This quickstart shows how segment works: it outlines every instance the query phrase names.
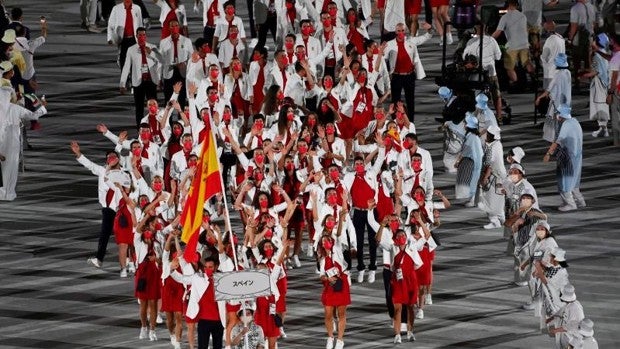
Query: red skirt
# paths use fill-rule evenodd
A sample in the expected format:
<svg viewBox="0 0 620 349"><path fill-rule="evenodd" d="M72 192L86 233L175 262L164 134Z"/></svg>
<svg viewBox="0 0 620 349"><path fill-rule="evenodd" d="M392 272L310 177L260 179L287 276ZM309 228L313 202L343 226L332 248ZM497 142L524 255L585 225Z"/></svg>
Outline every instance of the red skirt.
<svg viewBox="0 0 620 349"><path fill-rule="evenodd" d="M321 297L321 301L324 306L331 306L335 307L340 306L346 306L351 304L350 288L348 275L344 274L341 274L340 277L342 281L342 289L339 291L335 291L328 281L323 281L323 291Z"/></svg>
<svg viewBox="0 0 620 349"><path fill-rule="evenodd" d="M434 251L430 252L428 246L425 246L419 253L420 256L423 262L422 266L416 270L416 275L419 285L427 286L432 284L432 263L434 259L435 253Z"/></svg>
<svg viewBox="0 0 620 349"><path fill-rule="evenodd" d="M135 277L135 297L141 300L156 300L161 298L161 272L156 262L153 262L146 260L139 264ZM144 289L138 292L138 285L144 282Z"/></svg>
<svg viewBox="0 0 620 349"><path fill-rule="evenodd" d="M408 15L416 15L421 13L422 4L422 0L405 0L405 14Z"/></svg>
<svg viewBox="0 0 620 349"><path fill-rule="evenodd" d="M430 0L430 3L431 7L449 6L450 2L449 0Z"/></svg>
<svg viewBox="0 0 620 349"><path fill-rule="evenodd" d="M286 296L288 287L287 282L287 277L282 277L284 278L279 279L276 284L280 295L277 301L276 302L276 312L281 313L285 312L286 310Z"/></svg>
<svg viewBox="0 0 620 349"><path fill-rule="evenodd" d="M232 312L237 313L241 308L241 304L238 304L234 305L227 302L225 305L226 307L226 312L228 313Z"/></svg>
<svg viewBox="0 0 620 349"><path fill-rule="evenodd" d="M185 322L188 324L193 324L198 323L198 319L196 318L191 318L184 314L188 313L187 312L188 301L183 300L183 311Z"/></svg>
<svg viewBox="0 0 620 349"><path fill-rule="evenodd" d="M183 299L184 289L183 285L175 281L172 277L165 278L164 284L162 288L162 303L161 310L167 312L183 312Z"/></svg>
<svg viewBox="0 0 620 349"><path fill-rule="evenodd" d="M263 329L264 335L266 338L272 337L276 337L276 338L280 336L280 329L276 326L275 322L274 315L270 314L270 306L274 301L274 296L270 296L268 297L258 297L256 300L256 309L254 317L255 323Z"/></svg>
<svg viewBox="0 0 620 349"><path fill-rule="evenodd" d="M385 4L386 0L377 0L377 8L379 9L383 9L385 8Z"/></svg>
<svg viewBox="0 0 620 349"><path fill-rule="evenodd" d="M393 276L391 281L392 293L392 301L394 304L413 305L417 304L418 292L418 285L415 277L415 273L412 273L413 277L410 276L411 280L404 279L399 281Z"/></svg>
<svg viewBox="0 0 620 349"><path fill-rule="evenodd" d="M355 132L353 123L353 119L343 115L341 115L341 117L342 121L337 124L338 128L340 134L339 137L346 140L349 139L353 139L355 135Z"/></svg>

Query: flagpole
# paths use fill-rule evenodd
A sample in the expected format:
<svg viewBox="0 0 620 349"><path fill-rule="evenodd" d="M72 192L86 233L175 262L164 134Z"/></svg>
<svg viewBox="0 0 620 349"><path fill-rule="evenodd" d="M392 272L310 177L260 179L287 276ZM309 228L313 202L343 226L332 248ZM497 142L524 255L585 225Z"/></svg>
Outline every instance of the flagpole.
<svg viewBox="0 0 620 349"><path fill-rule="evenodd" d="M228 209L226 191L224 185L223 174L219 165L218 170L220 178L220 182L222 190L222 195L224 204L225 216L225 224L229 229L229 237L232 248L233 260L234 266L234 270L238 272L238 263L237 258L236 247L234 243L234 237L230 220L230 213ZM212 143L215 147L217 145L215 137L215 129L212 116L213 115L209 116L209 121L211 130L210 135ZM225 237L221 236L222 240Z"/></svg>

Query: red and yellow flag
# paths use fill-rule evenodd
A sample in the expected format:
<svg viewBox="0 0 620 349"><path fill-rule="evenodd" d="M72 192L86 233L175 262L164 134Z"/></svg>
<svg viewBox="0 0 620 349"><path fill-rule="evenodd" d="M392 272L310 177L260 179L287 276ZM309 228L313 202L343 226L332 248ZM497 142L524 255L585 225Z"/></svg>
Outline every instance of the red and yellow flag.
<svg viewBox="0 0 620 349"><path fill-rule="evenodd" d="M191 184L189 192L182 212L180 221L183 227L182 237L181 238L187 245L184 254L185 259L188 261L196 260L195 252L197 240L203 217L203 209L204 203L216 194L222 192L222 187L220 171L216 151L216 143L211 130L210 123L208 120L205 125L207 135L202 144L200 155L197 165L197 169Z"/></svg>

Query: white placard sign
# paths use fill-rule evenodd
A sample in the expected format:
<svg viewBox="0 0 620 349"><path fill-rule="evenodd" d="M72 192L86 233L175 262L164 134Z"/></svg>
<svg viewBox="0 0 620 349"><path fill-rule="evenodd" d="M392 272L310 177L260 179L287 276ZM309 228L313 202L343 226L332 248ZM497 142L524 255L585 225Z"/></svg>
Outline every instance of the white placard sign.
<svg viewBox="0 0 620 349"><path fill-rule="evenodd" d="M217 301L225 301L251 299L261 296L267 296L272 294L271 289L270 277L267 270L246 270L242 271L237 271L222 273L214 273L215 297Z"/></svg>

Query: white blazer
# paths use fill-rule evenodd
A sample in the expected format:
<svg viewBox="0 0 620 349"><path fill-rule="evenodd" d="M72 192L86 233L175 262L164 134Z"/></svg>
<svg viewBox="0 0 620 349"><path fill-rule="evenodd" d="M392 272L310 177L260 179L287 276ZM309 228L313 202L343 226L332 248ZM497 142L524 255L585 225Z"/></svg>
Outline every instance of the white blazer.
<svg viewBox="0 0 620 349"><path fill-rule="evenodd" d="M108 20L107 35L107 42L112 41L113 44L119 45L123 39L124 33L124 29L126 18L126 11L123 2L114 6L111 12ZM132 12L134 35L135 37L137 28L142 27L142 13L140 7L132 3L131 13Z"/></svg>
<svg viewBox="0 0 620 349"><path fill-rule="evenodd" d="M137 87L142 83L142 75L141 71L142 63L142 55L138 43L128 48L126 58L121 73L120 86L124 87L130 71L131 71L131 80L132 86ZM151 53L146 55L148 70L151 76L152 82L158 85L160 80L161 63L163 58L157 46L146 42L146 46L151 49Z"/></svg>
<svg viewBox="0 0 620 349"><path fill-rule="evenodd" d="M427 33L420 36L410 36L405 38L405 49L415 66L416 79L422 79L426 76L418 53L417 46L422 44L431 38L433 34ZM394 39L387 42L387 44L384 53L388 60L390 73L394 72L398 51L398 45L395 38Z"/></svg>

